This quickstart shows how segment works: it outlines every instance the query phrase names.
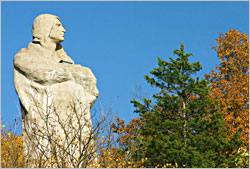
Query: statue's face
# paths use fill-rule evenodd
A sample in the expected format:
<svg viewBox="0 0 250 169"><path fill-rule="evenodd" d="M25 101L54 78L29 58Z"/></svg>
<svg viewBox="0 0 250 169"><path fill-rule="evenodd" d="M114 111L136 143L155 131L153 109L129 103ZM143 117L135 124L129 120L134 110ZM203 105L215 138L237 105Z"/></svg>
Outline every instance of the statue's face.
<svg viewBox="0 0 250 169"><path fill-rule="evenodd" d="M56 19L53 26L52 27L49 37L52 39L56 40L60 42L64 41L64 33L66 32L61 23L58 19Z"/></svg>

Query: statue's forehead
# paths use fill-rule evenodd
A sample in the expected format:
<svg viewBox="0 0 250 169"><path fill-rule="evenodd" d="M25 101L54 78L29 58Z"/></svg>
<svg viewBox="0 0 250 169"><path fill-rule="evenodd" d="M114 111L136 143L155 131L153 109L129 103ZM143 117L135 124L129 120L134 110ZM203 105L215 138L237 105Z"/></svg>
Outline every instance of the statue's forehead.
<svg viewBox="0 0 250 169"><path fill-rule="evenodd" d="M58 17L55 19L55 23L61 23L60 19Z"/></svg>

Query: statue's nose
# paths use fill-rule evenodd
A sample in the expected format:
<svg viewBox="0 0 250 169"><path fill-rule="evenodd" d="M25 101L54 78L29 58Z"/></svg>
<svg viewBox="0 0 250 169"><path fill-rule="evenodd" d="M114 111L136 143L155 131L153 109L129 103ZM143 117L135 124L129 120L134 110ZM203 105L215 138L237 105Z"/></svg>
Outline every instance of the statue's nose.
<svg viewBox="0 0 250 169"><path fill-rule="evenodd" d="M66 31L62 26L62 30L65 34Z"/></svg>

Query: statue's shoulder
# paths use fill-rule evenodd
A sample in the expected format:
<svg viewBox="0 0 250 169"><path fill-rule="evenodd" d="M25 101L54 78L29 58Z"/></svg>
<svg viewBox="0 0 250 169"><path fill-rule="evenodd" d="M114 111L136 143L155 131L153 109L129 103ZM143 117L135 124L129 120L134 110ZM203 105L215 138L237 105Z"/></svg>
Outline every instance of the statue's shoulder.
<svg viewBox="0 0 250 169"><path fill-rule="evenodd" d="M21 62L26 62L30 59L32 59L31 56L35 55L33 54L36 49L35 50L35 46L32 42L30 43L29 44L27 48L22 48L14 57L14 65Z"/></svg>
<svg viewBox="0 0 250 169"><path fill-rule="evenodd" d="M14 62L13 60L14 65L16 65L21 62L22 62L23 58L24 59L26 52L27 54L28 49L26 48L22 48L14 57Z"/></svg>

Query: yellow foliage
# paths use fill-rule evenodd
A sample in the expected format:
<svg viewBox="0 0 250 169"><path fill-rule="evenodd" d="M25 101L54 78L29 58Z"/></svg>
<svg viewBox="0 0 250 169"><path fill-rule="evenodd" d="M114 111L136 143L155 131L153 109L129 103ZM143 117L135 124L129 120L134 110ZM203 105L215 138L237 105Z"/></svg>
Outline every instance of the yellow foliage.
<svg viewBox="0 0 250 169"><path fill-rule="evenodd" d="M23 168L23 162L24 164L23 155L23 151L22 136L18 136L9 132L1 131L1 164L2 168ZM6 126L1 124L2 129L4 127Z"/></svg>
<svg viewBox="0 0 250 169"><path fill-rule="evenodd" d="M212 47L217 53L220 60L220 66L216 67L217 72L211 71L210 75L205 77L211 80L211 98L214 100L219 100L219 109L224 113L224 117L228 127L229 131L229 136L234 135L237 131L241 135L240 139L244 142L244 146L249 150L249 46L248 37L246 33L241 33L236 30L232 29L224 34L226 35L220 34L220 38L216 39L217 45Z"/></svg>

